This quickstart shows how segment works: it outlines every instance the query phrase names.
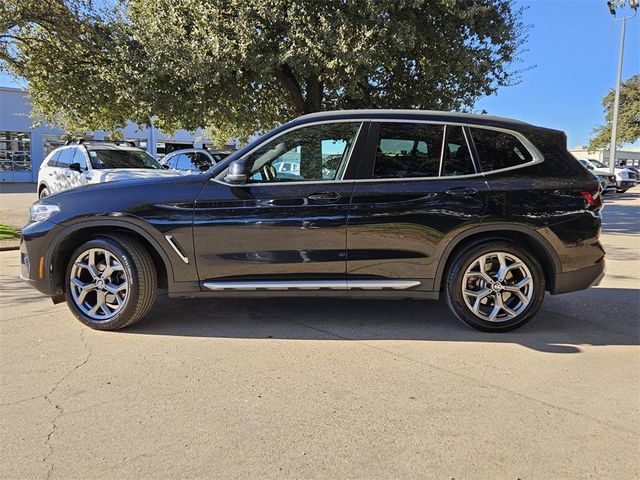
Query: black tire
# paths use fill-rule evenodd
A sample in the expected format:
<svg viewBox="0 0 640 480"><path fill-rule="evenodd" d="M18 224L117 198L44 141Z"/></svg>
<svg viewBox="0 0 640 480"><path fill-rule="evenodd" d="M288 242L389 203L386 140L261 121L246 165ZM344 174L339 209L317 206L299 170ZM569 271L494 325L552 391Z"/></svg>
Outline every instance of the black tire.
<svg viewBox="0 0 640 480"><path fill-rule="evenodd" d="M45 187L41 189L39 193L39 199L42 199L49 196L50 194L48 187Z"/></svg>
<svg viewBox="0 0 640 480"><path fill-rule="evenodd" d="M126 236L118 235L108 235L110 236L93 237L76 249L70 257L66 271L65 282L66 301L73 314L84 324L94 329L101 330L115 330L130 326L145 316L154 304L157 288L157 277L154 263L149 253L136 241ZM70 277L72 268L76 259L87 250L96 248L109 251L121 264L128 279L129 287L126 299L120 310L111 318L99 321L85 314L77 305L71 293Z"/></svg>
<svg viewBox="0 0 640 480"><path fill-rule="evenodd" d="M536 315L543 301L545 289L545 281L543 272L539 262L529 250L520 244L504 240L492 240L469 248L458 253L451 263L446 273L444 288L445 297L448 305L456 317L468 325L479 330L493 332L505 332L521 327ZM531 275L533 291L529 302L516 317L502 321L489 321L475 314L465 301L462 287L465 273L470 266L483 255L493 252L502 252L518 257L528 269Z"/></svg>

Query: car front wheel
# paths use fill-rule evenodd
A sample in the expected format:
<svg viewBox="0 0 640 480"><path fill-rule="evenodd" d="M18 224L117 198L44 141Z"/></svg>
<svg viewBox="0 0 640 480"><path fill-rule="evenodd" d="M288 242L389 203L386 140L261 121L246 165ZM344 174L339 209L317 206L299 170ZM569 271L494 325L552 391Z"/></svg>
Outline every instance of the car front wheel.
<svg viewBox="0 0 640 480"><path fill-rule="evenodd" d="M131 325L146 315L154 303L157 285L157 279L154 264L148 252L136 241L124 236L94 237L75 250L70 259L66 273L66 298L69 308L80 321L91 328L102 330L115 330Z"/></svg>
<svg viewBox="0 0 640 480"><path fill-rule="evenodd" d="M39 199L42 199L49 196L50 194L49 190L47 187L43 187L45 188L42 188L39 194Z"/></svg>
<svg viewBox="0 0 640 480"><path fill-rule="evenodd" d="M515 329L525 324L538 312L544 297L545 281L540 264L528 250L517 244L504 241L491 241L463 251L454 258L446 278L445 292L447 303L456 316L465 323L477 329L487 331L506 331Z"/></svg>

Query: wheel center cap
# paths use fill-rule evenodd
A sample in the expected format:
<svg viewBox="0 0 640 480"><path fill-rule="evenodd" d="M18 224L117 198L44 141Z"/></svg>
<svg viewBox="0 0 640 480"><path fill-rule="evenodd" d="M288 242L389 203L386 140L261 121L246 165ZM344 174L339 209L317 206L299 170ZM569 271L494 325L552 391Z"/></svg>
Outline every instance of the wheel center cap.
<svg viewBox="0 0 640 480"><path fill-rule="evenodd" d="M493 282L491 289L497 292L503 291L504 287L500 282L495 282L494 284Z"/></svg>
<svg viewBox="0 0 640 480"><path fill-rule="evenodd" d="M103 289L105 287L105 283L104 280L100 279L99 278L96 282L96 287L99 289Z"/></svg>

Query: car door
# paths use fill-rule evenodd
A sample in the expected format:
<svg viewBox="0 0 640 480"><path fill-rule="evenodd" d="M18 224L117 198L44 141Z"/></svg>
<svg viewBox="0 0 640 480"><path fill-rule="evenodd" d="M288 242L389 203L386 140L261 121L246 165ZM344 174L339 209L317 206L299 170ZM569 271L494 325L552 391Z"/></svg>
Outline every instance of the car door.
<svg viewBox="0 0 640 480"><path fill-rule="evenodd" d="M465 228L480 224L487 211L488 187L472 156L465 126L432 123L372 122L365 152L354 190L348 216L347 249L347 270L350 287L371 280L407 281L398 284L398 288L411 288L428 291L433 289L438 262L444 248L453 235Z"/></svg>
<svg viewBox="0 0 640 480"><path fill-rule="evenodd" d="M304 288L344 288L346 284L345 258L347 213L353 188L353 180L348 180L352 168L356 168L364 141L362 122L333 122L292 128L263 143L244 156L249 181L245 184L233 185L225 182L224 173L208 183L197 199L194 220L194 239L199 277L209 289L248 289L275 288L281 290ZM299 175L282 174L273 166L284 159L300 165ZM337 169L330 171L322 167L328 157L339 154L341 158Z"/></svg>

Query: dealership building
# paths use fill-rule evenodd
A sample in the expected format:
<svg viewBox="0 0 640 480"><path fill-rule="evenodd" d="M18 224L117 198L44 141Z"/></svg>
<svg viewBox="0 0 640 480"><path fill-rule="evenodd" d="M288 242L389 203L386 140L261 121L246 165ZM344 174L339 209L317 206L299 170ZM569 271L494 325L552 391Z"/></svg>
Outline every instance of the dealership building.
<svg viewBox="0 0 640 480"><path fill-rule="evenodd" d="M582 159L596 160L608 166L609 162L609 150L601 149L590 150L585 146L583 147L575 147L569 151L577 158ZM622 150L616 150L616 165L640 166L640 148L635 147Z"/></svg>
<svg viewBox="0 0 640 480"><path fill-rule="evenodd" d="M39 168L46 155L66 141L63 130L44 123L36 126L30 115L31 111L29 96L24 90L10 87L0 87L0 182L36 182ZM177 149L192 147L213 147L213 142L197 130L194 134L180 129L169 136L157 129L138 125L131 122L121 132L124 139L146 150L156 158ZM103 141L109 132L95 131L83 135L86 140Z"/></svg>

